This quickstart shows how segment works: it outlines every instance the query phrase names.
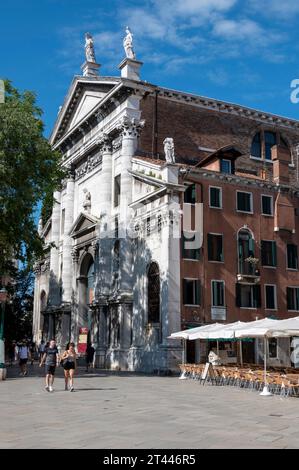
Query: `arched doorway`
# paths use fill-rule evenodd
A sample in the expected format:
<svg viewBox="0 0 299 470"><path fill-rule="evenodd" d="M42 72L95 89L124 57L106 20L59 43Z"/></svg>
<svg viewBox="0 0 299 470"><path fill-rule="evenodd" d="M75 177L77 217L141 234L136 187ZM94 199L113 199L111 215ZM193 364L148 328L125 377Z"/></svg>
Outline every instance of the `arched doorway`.
<svg viewBox="0 0 299 470"><path fill-rule="evenodd" d="M80 268L79 285L79 322L78 327L84 326L88 328L88 342L91 342L92 337L91 332L93 327L92 320L92 311L90 307L94 299L95 283L95 270L94 259L90 253L86 253L84 257L81 262Z"/></svg>

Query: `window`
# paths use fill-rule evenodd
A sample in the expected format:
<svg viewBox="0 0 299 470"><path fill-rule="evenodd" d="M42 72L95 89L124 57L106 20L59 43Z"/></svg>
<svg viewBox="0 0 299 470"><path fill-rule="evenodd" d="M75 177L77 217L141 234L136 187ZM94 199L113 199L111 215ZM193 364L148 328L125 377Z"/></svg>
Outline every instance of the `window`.
<svg viewBox="0 0 299 470"><path fill-rule="evenodd" d="M190 233L184 232L186 233L182 233L182 249L183 259L190 260L199 260L200 258L200 249L196 248L196 236L197 234L193 232L188 232ZM193 248L189 247L189 243L190 244L194 243L195 247Z"/></svg>
<svg viewBox="0 0 299 470"><path fill-rule="evenodd" d="M291 311L299 311L299 288L295 288L289 287L287 289L287 309Z"/></svg>
<svg viewBox="0 0 299 470"><path fill-rule="evenodd" d="M148 323L160 323L160 276L158 263L152 262L148 269Z"/></svg>
<svg viewBox="0 0 299 470"><path fill-rule="evenodd" d="M255 275L255 272L258 267L252 263L248 262L248 258L254 258L255 254L254 255L255 249L255 244L252 233L249 231L244 229L239 231L238 238L238 249L239 273L245 275Z"/></svg>
<svg viewBox="0 0 299 470"><path fill-rule="evenodd" d="M242 192L237 191L237 210L241 212L243 212L252 213L253 211L252 197L252 193Z"/></svg>
<svg viewBox="0 0 299 470"><path fill-rule="evenodd" d="M287 268L290 269L298 270L298 254L297 245L289 244L287 246Z"/></svg>
<svg viewBox="0 0 299 470"><path fill-rule="evenodd" d="M277 338L270 338L268 341L268 348L269 358L271 358L276 359L278 356L278 343Z"/></svg>
<svg viewBox="0 0 299 470"><path fill-rule="evenodd" d="M232 162L229 160L222 159L221 162L220 167L220 171L223 173L228 174L232 174Z"/></svg>
<svg viewBox="0 0 299 470"><path fill-rule="evenodd" d="M120 203L121 182L121 175L117 175L114 179L114 207L118 207Z"/></svg>
<svg viewBox="0 0 299 470"><path fill-rule="evenodd" d="M210 187L209 190L209 195L210 207L213 208L221 209L222 207L222 189L217 187Z"/></svg>
<svg viewBox="0 0 299 470"><path fill-rule="evenodd" d="M275 132L267 131L262 130L262 131L257 133L254 137L252 141L251 150L251 158L261 159L265 159L267 161L272 162L272 147L278 144L288 149L288 145L285 140L280 134Z"/></svg>
<svg viewBox="0 0 299 470"><path fill-rule="evenodd" d="M256 309L261 307L261 289L259 285L255 285L251 284L249 285L236 283L236 303L237 307L244 308L249 308Z"/></svg>
<svg viewBox="0 0 299 470"><path fill-rule="evenodd" d="M262 195L262 215L266 215L271 216L273 215L273 200L272 196L268 196Z"/></svg>
<svg viewBox="0 0 299 470"><path fill-rule="evenodd" d="M87 304L91 304L93 302L94 298L94 262L92 261L88 269L87 274L87 290L86 294L87 294L86 298L86 302Z"/></svg>
<svg viewBox="0 0 299 470"><path fill-rule="evenodd" d="M252 142L251 151L251 156L254 158L262 159L262 152L261 137L261 133L257 133L254 138Z"/></svg>
<svg viewBox="0 0 299 470"><path fill-rule="evenodd" d="M224 261L223 250L223 235L212 234L208 234L208 260L211 261L218 262L222 262Z"/></svg>
<svg viewBox="0 0 299 470"><path fill-rule="evenodd" d="M191 184L193 185L188 186L184 194L184 202L187 204L195 204L196 202L196 188L195 184Z"/></svg>
<svg viewBox="0 0 299 470"><path fill-rule="evenodd" d="M63 209L61 215L61 236L64 235L65 227L65 209Z"/></svg>
<svg viewBox="0 0 299 470"><path fill-rule="evenodd" d="M262 265L268 267L276 267L277 265L277 253L276 242L274 241L266 241L262 240L261 243L261 253Z"/></svg>
<svg viewBox="0 0 299 470"><path fill-rule="evenodd" d="M271 154L272 147L276 145L277 143L277 138L276 133L270 132L265 132L264 137L265 135L265 156L266 160L272 160L272 152Z"/></svg>
<svg viewBox="0 0 299 470"><path fill-rule="evenodd" d="M215 307L224 307L225 305L225 285L224 281L212 281L212 306Z"/></svg>
<svg viewBox="0 0 299 470"><path fill-rule="evenodd" d="M184 305L197 306L201 305L200 304L200 284L199 280L184 279L183 282L183 301Z"/></svg>
<svg viewBox="0 0 299 470"><path fill-rule="evenodd" d="M277 308L277 301L276 286L274 285L265 285L265 308L268 310L276 310Z"/></svg>

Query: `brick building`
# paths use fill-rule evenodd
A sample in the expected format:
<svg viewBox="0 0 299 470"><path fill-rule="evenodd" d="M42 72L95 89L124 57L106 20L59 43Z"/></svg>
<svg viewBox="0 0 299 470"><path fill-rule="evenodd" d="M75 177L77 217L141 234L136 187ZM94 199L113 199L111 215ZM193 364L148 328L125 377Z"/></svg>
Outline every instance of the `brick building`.
<svg viewBox="0 0 299 470"><path fill-rule="evenodd" d="M55 243L49 258L37 262L34 319L34 340L55 335L61 345L69 339L78 342L80 327L88 328L90 340L96 345L98 364L106 367L149 371L175 368L180 358L180 347L168 338L170 334L182 328L216 321L228 322L274 316L278 318L290 317L299 311L298 241L299 185L299 122L237 105L160 87L141 80L140 75L141 62L127 57L120 65L121 77L102 77L97 73L98 65L87 61L83 67L83 76L75 76L57 119L51 138L52 146L63 153L63 165L69 169L69 175L56 193L52 217L40 227L46 243ZM278 345L271 344L274 361L288 362L289 343L283 340ZM191 211L193 225L180 238L173 232L181 231L181 207L184 221L186 206ZM175 146L175 161L165 161L165 138L173 138ZM251 343L243 349L249 359L256 359L259 353L258 346ZM198 344L194 353L197 360L205 353ZM195 249L184 242L198 238L199 242ZM134 235L128 235L128 222L133 225ZM199 229L194 223L199 213Z"/></svg>

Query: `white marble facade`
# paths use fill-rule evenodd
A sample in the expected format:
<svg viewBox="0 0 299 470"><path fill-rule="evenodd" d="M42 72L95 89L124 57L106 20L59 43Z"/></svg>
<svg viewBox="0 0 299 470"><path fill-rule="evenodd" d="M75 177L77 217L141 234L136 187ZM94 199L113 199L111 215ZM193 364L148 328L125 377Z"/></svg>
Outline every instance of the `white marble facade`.
<svg viewBox="0 0 299 470"><path fill-rule="evenodd" d="M169 215L169 208L179 203L179 194L183 189L178 183L178 168L174 165L157 165L138 157L138 138L144 126L140 109L140 104L147 87L138 79L142 63L127 57L120 66L121 77L102 77L94 75L94 69L88 74L88 64L83 66L84 76L75 76L57 119L51 138L52 146L63 153L63 163L69 174L62 183L61 190L55 192L52 217L41 230L46 243L54 243L48 258L36 264L34 316L34 341L55 336L61 348L69 339L78 344L80 326L90 330L90 340L95 346L98 367L151 372L175 370L181 356L180 346L167 338L171 333L180 329L180 240L171 235L175 221ZM156 289L152 303L157 316L149 319L149 267L158 267L158 277L154 273L151 278Z"/></svg>

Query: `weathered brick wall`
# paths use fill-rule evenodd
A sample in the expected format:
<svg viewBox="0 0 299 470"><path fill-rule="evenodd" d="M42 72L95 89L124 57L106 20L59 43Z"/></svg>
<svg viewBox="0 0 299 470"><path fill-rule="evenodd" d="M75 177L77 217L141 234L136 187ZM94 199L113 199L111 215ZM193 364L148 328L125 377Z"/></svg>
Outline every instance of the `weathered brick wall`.
<svg viewBox="0 0 299 470"><path fill-rule="evenodd" d="M274 126L270 127L248 118L202 108L190 104L175 102L165 98L158 98L158 151L160 158L164 159L163 141L167 137L174 137L177 161L184 163L194 160L198 161L209 154L199 151L199 147L217 149L227 145L234 145L245 154L237 160L236 171L243 169L260 172L264 167L268 178L272 179L272 163L264 163L250 159L250 150L253 137L261 129L274 131L279 130L282 136L290 145L294 157L296 153L294 147L299 140L299 134L294 131ZM149 95L141 101L142 118L146 120L146 125L141 135L140 142L140 150L150 155L152 151L154 115L155 98ZM297 158L295 158L295 167L290 169L290 179L293 184L298 185L297 178Z"/></svg>

